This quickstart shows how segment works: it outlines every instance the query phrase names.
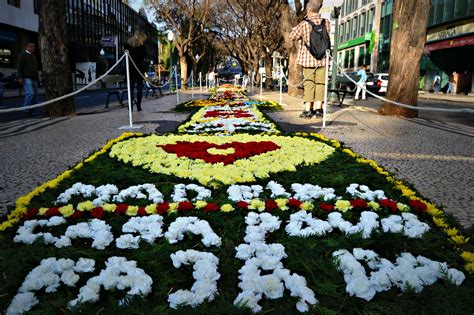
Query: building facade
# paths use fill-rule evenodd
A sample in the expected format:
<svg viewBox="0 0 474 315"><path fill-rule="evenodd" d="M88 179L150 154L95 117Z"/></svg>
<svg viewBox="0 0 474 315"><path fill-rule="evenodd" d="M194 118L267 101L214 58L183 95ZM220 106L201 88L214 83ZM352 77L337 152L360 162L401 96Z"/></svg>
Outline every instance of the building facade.
<svg viewBox="0 0 474 315"><path fill-rule="evenodd" d="M81 63L93 64L98 73L103 73L107 68L115 63L116 57L116 48L104 44L103 38L117 38L119 56L123 53L125 43L133 34L137 30L141 30L149 36L145 44L151 60L157 55L157 30L146 18L140 15L120 0L67 0L66 21L68 28L70 63L75 72ZM38 4L40 0L0 0L0 72L7 74L11 72L16 72L17 57L24 48L28 39L37 42L38 36Z"/></svg>
<svg viewBox="0 0 474 315"><path fill-rule="evenodd" d="M380 13L380 6L377 5L380 0L345 0L341 9L341 14L339 19L338 58L338 62L346 72L354 71L360 68L363 64L367 65L369 71L376 72L376 58L377 52L375 48L378 37L378 24Z"/></svg>

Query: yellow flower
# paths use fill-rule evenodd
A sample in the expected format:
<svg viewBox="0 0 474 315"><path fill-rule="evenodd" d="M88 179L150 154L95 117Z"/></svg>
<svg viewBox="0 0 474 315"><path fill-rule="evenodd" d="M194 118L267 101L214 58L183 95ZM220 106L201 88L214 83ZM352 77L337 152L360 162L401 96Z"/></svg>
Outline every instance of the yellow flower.
<svg viewBox="0 0 474 315"><path fill-rule="evenodd" d="M71 203L67 205L63 206L58 209L61 214L65 217L68 217L72 215L75 211Z"/></svg>
<svg viewBox="0 0 474 315"><path fill-rule="evenodd" d="M201 209L205 207L208 203L205 201L200 200L195 202L195 206L197 209Z"/></svg>
<svg viewBox="0 0 474 315"><path fill-rule="evenodd" d="M303 210L308 211L312 211L314 209L314 205L310 202L303 202L300 207Z"/></svg>
<svg viewBox="0 0 474 315"><path fill-rule="evenodd" d="M139 207L137 206L131 206L129 205L126 211L126 215L131 216L135 216L139 213L138 212Z"/></svg>
<svg viewBox="0 0 474 315"><path fill-rule="evenodd" d="M434 223L439 227L443 228L447 228L448 226L445 222L443 218L440 218L434 217L432 218Z"/></svg>
<svg viewBox="0 0 474 315"><path fill-rule="evenodd" d="M117 206L114 204L104 204L103 206L102 204L102 209L103 207L104 211L109 212L114 212Z"/></svg>
<svg viewBox="0 0 474 315"><path fill-rule="evenodd" d="M403 203L397 203L397 207L399 211L404 212L408 212L410 211L410 207L407 205Z"/></svg>
<svg viewBox="0 0 474 315"><path fill-rule="evenodd" d="M335 204L335 208L340 211L344 213L351 209L352 209L352 207L350 201L344 200L337 200Z"/></svg>
<svg viewBox="0 0 474 315"><path fill-rule="evenodd" d="M49 209L50 208L42 207L41 207L38 212L38 215L42 215L42 216L46 214L46 213Z"/></svg>
<svg viewBox="0 0 474 315"><path fill-rule="evenodd" d="M265 210L265 202L259 199L252 199L249 204L248 209L255 210L261 212Z"/></svg>
<svg viewBox="0 0 474 315"><path fill-rule="evenodd" d="M464 266L467 272L468 271L470 273L474 273L474 263L470 262L472 263L469 263Z"/></svg>
<svg viewBox="0 0 474 315"><path fill-rule="evenodd" d="M150 204L145 207L145 212L148 214L156 214L156 204Z"/></svg>
<svg viewBox="0 0 474 315"><path fill-rule="evenodd" d="M221 206L221 211L224 212L230 212L234 211L234 209L232 205L230 204L225 204Z"/></svg>
<svg viewBox="0 0 474 315"><path fill-rule="evenodd" d="M368 201L368 206L375 211L378 211L380 208L380 204L374 201L370 201L369 203Z"/></svg>
<svg viewBox="0 0 474 315"><path fill-rule="evenodd" d="M277 198L279 199L275 199L275 201L277 204L280 210L285 211L289 209L287 206L288 202L289 202L288 199L282 198Z"/></svg>
<svg viewBox="0 0 474 315"><path fill-rule="evenodd" d="M93 201L86 201L79 203L77 206L77 210L82 211L89 211L96 207L95 206L92 202Z"/></svg>
<svg viewBox="0 0 474 315"><path fill-rule="evenodd" d="M455 228L448 228L450 229L445 229L444 231L447 235L451 237L456 235L458 234L458 230Z"/></svg>
<svg viewBox="0 0 474 315"><path fill-rule="evenodd" d="M463 251L461 255L460 255L464 260L469 262L474 263L474 253L467 251Z"/></svg>
<svg viewBox="0 0 474 315"><path fill-rule="evenodd" d="M456 236L452 236L451 239L456 245L461 245L466 244L469 240L471 238L467 238L461 235L454 235Z"/></svg>
<svg viewBox="0 0 474 315"><path fill-rule="evenodd" d="M173 213L177 213L178 212L178 208L179 204L177 203L169 203L169 207L168 212L169 214Z"/></svg>

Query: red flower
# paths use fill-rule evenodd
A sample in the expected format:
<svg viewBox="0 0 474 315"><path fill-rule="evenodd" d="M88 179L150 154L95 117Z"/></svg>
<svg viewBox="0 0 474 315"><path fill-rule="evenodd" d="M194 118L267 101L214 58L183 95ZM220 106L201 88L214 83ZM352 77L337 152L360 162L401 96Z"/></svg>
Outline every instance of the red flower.
<svg viewBox="0 0 474 315"><path fill-rule="evenodd" d="M104 216L104 209L101 207L96 207L91 210L91 215L93 218L102 219Z"/></svg>
<svg viewBox="0 0 474 315"><path fill-rule="evenodd" d="M427 210L427 205L423 202L419 200L410 200L409 204L411 208L412 208L420 212L426 212Z"/></svg>
<svg viewBox="0 0 474 315"><path fill-rule="evenodd" d="M145 211L145 207L139 207L138 211L137 215L138 213L138 216L146 216L147 214L146 209Z"/></svg>
<svg viewBox="0 0 474 315"><path fill-rule="evenodd" d="M163 215L166 214L170 207L169 208L169 203L166 202L164 203L157 204L156 209L157 214Z"/></svg>
<svg viewBox="0 0 474 315"><path fill-rule="evenodd" d="M358 198L359 199L354 199L350 200L351 205L354 209L357 208L362 209L366 209L368 206L366 201L362 199Z"/></svg>
<svg viewBox="0 0 474 315"><path fill-rule="evenodd" d="M178 207L178 211L182 212L191 211L193 209L193 205L192 203L188 201L183 201L185 202L179 202Z"/></svg>
<svg viewBox="0 0 474 315"><path fill-rule="evenodd" d="M288 203L290 207L298 209L300 209L302 202L296 199L292 198L290 198Z"/></svg>
<svg viewBox="0 0 474 315"><path fill-rule="evenodd" d="M394 213L397 213L398 211L397 205L396 202L393 201L388 199L382 199L384 200L380 200L380 202L379 202L381 206L388 208Z"/></svg>
<svg viewBox="0 0 474 315"><path fill-rule="evenodd" d="M219 205L215 203L209 203L202 209L206 212L212 212L219 211L220 209Z"/></svg>
<svg viewBox="0 0 474 315"><path fill-rule="evenodd" d="M242 210L248 210L248 203L244 201L240 201L236 203L236 207Z"/></svg>
<svg viewBox="0 0 474 315"><path fill-rule="evenodd" d="M38 208L30 208L30 210L29 208L25 214L24 213L23 219L25 220L29 220L33 218L38 215L38 211L39 212Z"/></svg>
<svg viewBox="0 0 474 315"><path fill-rule="evenodd" d="M128 205L126 204L117 204L115 211L116 214L123 214L127 211L128 207Z"/></svg>
<svg viewBox="0 0 474 315"><path fill-rule="evenodd" d="M52 207L47 210L49 211L46 211L45 216L46 217L48 218L53 216L57 216L61 215L59 211L59 208L57 207Z"/></svg>
<svg viewBox="0 0 474 315"><path fill-rule="evenodd" d="M74 218L74 219L82 217L83 213L82 211L76 210L75 211L70 217L70 218Z"/></svg>
<svg viewBox="0 0 474 315"><path fill-rule="evenodd" d="M334 210L334 205L329 204L321 202L319 205L320 209L327 212L333 212Z"/></svg>
<svg viewBox="0 0 474 315"><path fill-rule="evenodd" d="M267 211L271 211L276 209L278 208L278 204L273 200L266 200L265 203L265 208Z"/></svg>

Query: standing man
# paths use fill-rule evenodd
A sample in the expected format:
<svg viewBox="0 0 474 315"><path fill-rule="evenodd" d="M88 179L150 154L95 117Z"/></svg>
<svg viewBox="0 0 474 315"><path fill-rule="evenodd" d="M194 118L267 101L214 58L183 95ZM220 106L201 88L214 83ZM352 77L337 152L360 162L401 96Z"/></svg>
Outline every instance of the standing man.
<svg viewBox="0 0 474 315"><path fill-rule="evenodd" d="M433 83L434 87L434 93L437 94L438 94L441 88L441 78L439 74L439 72L437 72L434 79Z"/></svg>
<svg viewBox="0 0 474 315"><path fill-rule="evenodd" d="M211 70L208 75L209 87L210 88L215 88L216 80L216 75L213 68L212 70L211 68Z"/></svg>
<svg viewBox="0 0 474 315"><path fill-rule="evenodd" d="M36 104L38 100L38 83L39 79L38 72L38 63L36 58L34 54L35 48L35 42L29 41L27 45L26 50L19 55L17 71L18 82L23 86L25 92L25 96L23 106L26 107ZM32 111L25 108L24 111L27 114L32 115Z"/></svg>
<svg viewBox="0 0 474 315"><path fill-rule="evenodd" d="M137 111L142 111L141 102L142 102L143 84L143 75L146 71L146 67L145 60L147 56L146 47L145 49L144 43L147 38L146 34L139 31L135 31L134 35L129 39L125 45L125 50L129 50L129 55L137 67L133 66L133 63L130 63L131 66L130 71L130 87L132 94L132 98L134 97L134 93L135 85L137 88L137 98L136 103ZM132 109L133 107L133 100L132 102Z"/></svg>
<svg viewBox="0 0 474 315"><path fill-rule="evenodd" d="M289 36L291 40L299 40L297 63L303 67L304 84L304 109L300 117L303 118L310 118L316 115L322 115L322 107L325 89L325 79L326 61L324 57L319 60L312 55L308 49L310 42L310 34L313 28L312 24L320 25L324 22L328 35L330 31L330 21L322 19L319 13L322 4L322 0L313 0L307 4L307 15L304 21L293 28Z"/></svg>
<svg viewBox="0 0 474 315"><path fill-rule="evenodd" d="M357 72L357 76L359 76L359 80L357 83L357 88L355 96L355 101L358 101L359 99L359 95L362 89L362 100L366 100L366 85L367 77L366 70L367 66L364 64L361 69Z"/></svg>

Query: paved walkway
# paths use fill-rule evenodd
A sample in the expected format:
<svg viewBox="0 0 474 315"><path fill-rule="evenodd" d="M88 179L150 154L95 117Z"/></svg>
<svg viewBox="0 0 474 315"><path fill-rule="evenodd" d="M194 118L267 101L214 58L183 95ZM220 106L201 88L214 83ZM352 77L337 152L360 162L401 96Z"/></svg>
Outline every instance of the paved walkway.
<svg viewBox="0 0 474 315"><path fill-rule="evenodd" d="M411 182L426 197L440 205L448 212L454 215L466 226L474 224L474 191L472 187L474 180L474 128L464 126L428 123L420 119L406 119L394 117L379 116L371 109L356 107L342 108L329 106L328 125L321 131L322 119L305 120L298 118L301 108L301 100L284 95L284 111L270 112L269 115L287 131L314 131L342 141L356 152L368 158L373 159L400 178ZM105 111L100 108L89 108L75 117L65 118L31 118L9 122L0 126L0 171L2 175L0 183L0 213L7 213L7 206L12 207L16 198L29 192L39 184L55 177L68 168L73 166L96 150L108 140L121 134L119 127L128 124L127 109L115 106ZM143 105L144 111L139 113L134 112L135 123L145 125L140 131L147 132L166 132L172 130L188 117L188 113L176 113L171 110L176 105L176 95L170 95L156 100L145 101ZM279 100L278 92L264 93L263 99ZM181 96L181 101L191 98L190 94Z"/></svg>

